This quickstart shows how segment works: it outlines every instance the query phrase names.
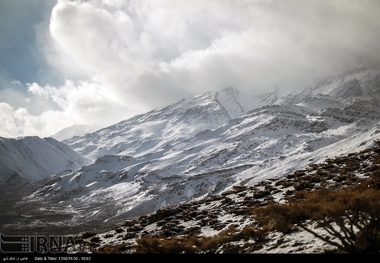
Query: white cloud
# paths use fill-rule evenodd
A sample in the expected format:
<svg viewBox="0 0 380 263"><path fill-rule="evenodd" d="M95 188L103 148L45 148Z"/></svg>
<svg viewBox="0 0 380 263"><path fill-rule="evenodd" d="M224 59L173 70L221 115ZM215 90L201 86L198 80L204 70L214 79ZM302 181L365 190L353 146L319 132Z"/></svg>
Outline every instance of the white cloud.
<svg viewBox="0 0 380 263"><path fill-rule="evenodd" d="M22 130L26 134L33 131L35 123L44 123L39 133L47 134L55 129L69 124L118 121L157 107L164 106L184 97L230 86L242 89L252 89L286 81L296 81L301 78L316 77L339 73L354 67L374 64L379 62L380 20L378 13L380 2L367 0L348 1L336 0L328 1L280 0L266 1L230 0L190 1L168 0L155 1L135 0L76 0L71 1L59 0L52 11L48 35L42 28L37 32L47 60L66 82L58 87L47 85L42 87L36 83L28 84L30 104L18 105L28 110L17 116L29 120L15 125L30 125ZM51 108L32 106L33 102L44 102ZM3 105L4 109L16 116L17 106L11 109ZM57 123L53 118L60 118L61 123ZM17 121L14 116L8 123Z"/></svg>
<svg viewBox="0 0 380 263"><path fill-rule="evenodd" d="M74 58L79 66L90 72L94 81L105 84L114 84L116 89L138 91L139 87L134 85L139 78L151 74L164 78L169 73L184 72L177 77L181 79L167 78L167 86L176 86L186 74L189 86L176 88L186 90L192 94L199 92L199 88L190 86L203 81L195 78L200 72L206 83L210 79L230 75L229 84L244 83L244 87L255 86L256 82L263 83L270 77L280 82L283 77L291 79L302 74L312 75L317 71L322 75L337 69L344 70L347 64L351 65L356 62L358 57L366 61L372 60L361 43L365 43L375 51L377 36L372 35L373 29L379 26L379 20L371 10L378 5L372 1L350 4L339 1L320 2L316 1L169 1L95 1L77 2L60 1L53 11L50 27L53 39L60 44L66 55ZM218 81L210 81L215 85L203 85L213 88L218 85L227 86ZM232 70L240 74L227 74ZM255 76L253 82L252 71L257 72ZM252 74L245 74L248 70Z"/></svg>
<svg viewBox="0 0 380 263"><path fill-rule="evenodd" d="M29 114L26 108L21 108L15 109L6 103L0 102L0 118L1 136L6 137L17 137L22 135L26 133L30 133L30 135L36 135L41 133L40 130L45 128L43 122L43 118L36 117Z"/></svg>
<svg viewBox="0 0 380 263"><path fill-rule="evenodd" d="M0 136L11 137L26 135L49 136L68 126L76 124L95 123L102 123L105 125L109 125L119 121L121 112L131 116L138 114L129 106L128 102L116 97L104 87L98 84L85 82L75 83L71 81L66 81L66 83L58 88L48 85L41 87L36 83L28 84L31 95L28 99L30 108L33 109L33 103L38 102L38 105L49 102L55 104L56 108L51 107L36 114L31 113L26 107L19 107L16 109L7 103L0 102L0 127L2 127Z"/></svg>
<svg viewBox="0 0 380 263"><path fill-rule="evenodd" d="M37 83L32 83L34 84L28 84L28 91L34 94L39 96L43 96L46 99L48 99L49 95L47 91L40 87Z"/></svg>

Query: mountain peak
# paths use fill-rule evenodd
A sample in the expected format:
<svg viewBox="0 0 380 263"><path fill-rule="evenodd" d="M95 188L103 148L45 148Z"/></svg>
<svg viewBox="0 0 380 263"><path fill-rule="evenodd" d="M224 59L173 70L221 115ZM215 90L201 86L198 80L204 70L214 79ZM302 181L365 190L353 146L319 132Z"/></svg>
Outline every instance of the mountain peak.
<svg viewBox="0 0 380 263"><path fill-rule="evenodd" d="M225 109L231 119L233 119L242 116L245 112L239 101L238 97L239 93L237 90L232 87L227 87L218 92L216 96L216 99L221 106Z"/></svg>

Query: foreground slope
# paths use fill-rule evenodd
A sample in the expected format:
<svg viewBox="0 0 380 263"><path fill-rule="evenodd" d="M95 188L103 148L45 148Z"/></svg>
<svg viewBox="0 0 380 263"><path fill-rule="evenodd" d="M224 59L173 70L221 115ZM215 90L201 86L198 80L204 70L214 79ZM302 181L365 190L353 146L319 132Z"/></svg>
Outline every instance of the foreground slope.
<svg viewBox="0 0 380 263"><path fill-rule="evenodd" d="M342 239L355 239L344 235L340 237L325 231L322 225L308 223L311 229L327 239L322 240L296 226L292 227L273 227L277 218L273 218L268 225L264 225L260 222L256 212L260 209L271 206L275 203L291 204L300 200L305 193L322 191L346 192L361 186L379 191L380 159L380 140L376 143L370 141L368 149L352 153L335 158L329 158L317 164L313 162L303 169L287 174L284 178L264 180L251 186L237 185L219 194L163 208L146 215L137 218L125 220L122 224L113 226L106 231L93 230L80 232L76 237L76 245L70 248L72 252L111 253L326 253L341 253L333 243L339 244ZM359 236L359 230L353 231Z"/></svg>

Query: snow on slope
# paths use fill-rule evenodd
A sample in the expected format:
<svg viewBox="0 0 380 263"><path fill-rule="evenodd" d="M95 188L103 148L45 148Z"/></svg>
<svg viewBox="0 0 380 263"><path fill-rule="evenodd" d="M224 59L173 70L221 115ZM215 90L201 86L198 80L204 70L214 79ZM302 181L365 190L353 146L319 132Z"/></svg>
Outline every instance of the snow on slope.
<svg viewBox="0 0 380 263"><path fill-rule="evenodd" d="M149 112L81 137L73 137L63 142L95 162L77 171L52 177L44 186L29 196L28 201L47 202L52 197L63 206L72 205L73 212L72 223L75 224L91 218L103 221L148 213L167 205L174 204L194 198L200 198L219 193L236 184L244 184L249 185L261 180L273 177L281 177L290 172L322 159L348 153L371 145L371 140L379 139L379 125L380 107L378 91L380 69L361 69L334 77L326 78L299 92L280 97L279 90L275 88L264 94L242 93L230 88L217 92L210 92L191 98L185 99L161 109ZM88 207L84 214L83 207ZM250 104L248 98L252 99Z"/></svg>
<svg viewBox="0 0 380 263"><path fill-rule="evenodd" d="M63 144L52 138L41 138L33 136L34 137L25 137L14 139L0 138L0 183L5 183L12 177L14 180L16 175L21 180L31 180L35 181L64 170L74 170L79 168L88 163L88 161L75 152L66 145Z"/></svg>
<svg viewBox="0 0 380 263"><path fill-rule="evenodd" d="M77 247L71 251L79 249L85 253L136 253L136 245L143 249L147 247L138 242L138 238L162 237L161 240L170 239L178 240L190 235L196 235L200 238L215 236L227 230L231 227L236 228L230 235L235 235L238 240L232 241L224 240L221 244L216 242L221 238L215 237L216 246L198 250L204 253L294 253L325 253L329 250L339 253L334 246L297 227L290 231L282 232L273 229L269 231L267 238L263 239L253 235L248 237L240 232L247 226L254 227L258 230L262 227L257 225L257 218L252 215L252 208L267 206L272 201L280 203L289 202L303 190L314 191L325 189L339 189L348 188L356 184L372 185L376 179L376 173L379 169L376 161L379 157L379 148L376 146L359 152L326 160L319 164L312 164L279 180L264 180L250 187L240 185L227 190L219 195L215 195L208 198L186 202L158 210L154 213L127 220L123 222L104 229L95 228L93 234L84 236L82 240L78 240ZM322 236L329 237L330 241L340 243L339 238L325 231L316 222L310 222L309 226ZM344 175L348 166L350 167L349 176ZM142 243L153 249L157 246L149 246L149 241ZM154 250L158 253L168 251L164 249ZM187 249L182 253L190 253ZM161 244L165 248L165 241ZM96 246L89 245L95 242ZM177 242L180 247L181 242Z"/></svg>
<svg viewBox="0 0 380 263"><path fill-rule="evenodd" d="M278 158L273 158L267 159L264 163L236 174L232 176L243 185L252 185L260 181L271 178L280 178L297 170L301 169L311 163L320 163L329 158L332 158L360 151L375 146L374 140L380 140L380 120L371 129L367 130L362 133L354 134L350 136L340 136L345 139L333 141L330 144L323 141L316 141L321 147L313 151L306 153L298 152L285 156L281 156Z"/></svg>
<svg viewBox="0 0 380 263"><path fill-rule="evenodd" d="M243 108L242 107L239 103L238 98L238 91L230 87L226 88L221 91L217 93L217 97L216 98L217 100L220 104L227 112L231 119L233 119L241 116L245 113Z"/></svg>
<svg viewBox="0 0 380 263"><path fill-rule="evenodd" d="M147 153L160 152L165 148L172 148L177 144L183 144L183 141L192 137L199 133L207 132L209 130L213 130L227 123L231 120L242 116L249 110L255 109L267 104L266 100L277 101L277 90L272 90L268 93L263 93L253 96L252 92L249 92L250 95L240 93L236 90L232 88L227 88L217 92L210 92L191 98L187 98L161 109L142 114L92 133L87 134L83 136L70 138L63 141L75 150L91 160L95 160L99 157L105 154L116 154L137 156L141 156ZM250 103L245 99L250 97Z"/></svg>
<svg viewBox="0 0 380 263"><path fill-rule="evenodd" d="M165 145L175 145L179 140L183 140L188 138L199 132L209 129L214 129L227 122L230 118L227 112L216 100L217 92L210 92L199 96L182 100L176 103L162 109L149 112L100 130L94 133L87 134L80 138L74 138L66 140L64 142L86 157L93 160L105 154L117 154L139 156L147 153L160 152Z"/></svg>

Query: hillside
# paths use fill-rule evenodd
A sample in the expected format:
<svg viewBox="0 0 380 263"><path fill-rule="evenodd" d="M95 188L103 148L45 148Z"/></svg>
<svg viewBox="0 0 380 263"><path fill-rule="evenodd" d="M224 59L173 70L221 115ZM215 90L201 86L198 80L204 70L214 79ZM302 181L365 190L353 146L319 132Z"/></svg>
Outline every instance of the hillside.
<svg viewBox="0 0 380 263"><path fill-rule="evenodd" d="M296 171L281 179L274 179L266 180L249 187L242 185L236 185L231 189L220 194L160 209L151 214L144 215L126 222L104 232L87 231L76 237L77 247L72 249L80 249L80 252L103 253L250 253L341 253L336 247L318 238L296 226L283 232L273 227L263 226L257 219L256 208L262 208L270 206L274 203L291 204L303 198L305 192L316 192L324 190L328 190L337 192L354 189L361 185L379 191L380 179L380 149L377 142L372 148L359 152L327 160L318 164L311 164L305 169ZM336 236L323 231L322 226L311 227L321 235L328 236L330 241L339 242Z"/></svg>

